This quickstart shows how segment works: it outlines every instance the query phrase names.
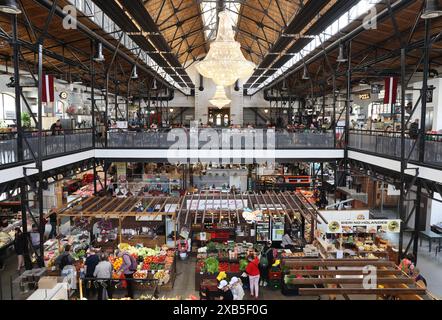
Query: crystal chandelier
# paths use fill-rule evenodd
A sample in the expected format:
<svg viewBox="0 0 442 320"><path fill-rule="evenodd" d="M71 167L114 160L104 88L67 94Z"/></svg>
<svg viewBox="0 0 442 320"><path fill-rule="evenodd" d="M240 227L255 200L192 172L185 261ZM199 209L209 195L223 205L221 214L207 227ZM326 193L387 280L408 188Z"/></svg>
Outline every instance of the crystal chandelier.
<svg viewBox="0 0 442 320"><path fill-rule="evenodd" d="M241 44L234 39L235 35L233 29L233 23L226 12L223 11L219 13L219 24L217 36L215 41L211 43L209 51L205 59L196 65L198 72L204 77L212 79L217 86L231 86L239 79L249 77L252 75L255 68L255 64L245 59L245 58L241 50Z"/></svg>
<svg viewBox="0 0 442 320"><path fill-rule="evenodd" d="M226 95L225 91L223 86L217 86L215 95L209 102L216 107L217 107L220 109L229 104L231 101Z"/></svg>

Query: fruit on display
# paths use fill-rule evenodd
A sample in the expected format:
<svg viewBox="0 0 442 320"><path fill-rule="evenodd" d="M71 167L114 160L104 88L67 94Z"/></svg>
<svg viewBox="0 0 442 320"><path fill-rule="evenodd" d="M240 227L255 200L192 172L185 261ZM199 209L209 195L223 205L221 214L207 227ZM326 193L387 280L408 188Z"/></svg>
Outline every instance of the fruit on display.
<svg viewBox="0 0 442 320"><path fill-rule="evenodd" d="M229 263L224 262L220 262L219 265L218 270L219 268L219 272L228 272L229 270Z"/></svg>
<svg viewBox="0 0 442 320"><path fill-rule="evenodd" d="M114 261L109 261L112 263L114 270L115 271L119 271L123 263L123 260L120 256L119 258L113 259L112 260Z"/></svg>
<svg viewBox="0 0 442 320"><path fill-rule="evenodd" d="M159 280L159 283L157 284L162 285L167 284L170 280L170 274L167 272L163 270L161 270L154 274L154 279Z"/></svg>
<svg viewBox="0 0 442 320"><path fill-rule="evenodd" d="M146 279L147 277L147 272L145 271L138 271L134 273L133 276L134 279Z"/></svg>
<svg viewBox="0 0 442 320"><path fill-rule="evenodd" d="M234 264L230 264L230 272L237 273L241 272L240 271L240 265L236 263Z"/></svg>

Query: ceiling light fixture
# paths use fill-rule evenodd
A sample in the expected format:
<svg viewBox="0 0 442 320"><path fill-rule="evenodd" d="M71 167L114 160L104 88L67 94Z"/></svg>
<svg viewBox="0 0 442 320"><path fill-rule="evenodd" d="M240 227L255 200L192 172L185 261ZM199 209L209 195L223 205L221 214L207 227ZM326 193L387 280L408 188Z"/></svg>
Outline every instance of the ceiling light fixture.
<svg viewBox="0 0 442 320"><path fill-rule="evenodd" d="M348 61L346 57L345 56L344 51L344 47L341 43L339 46L339 54L336 61L340 63L344 63Z"/></svg>
<svg viewBox="0 0 442 320"><path fill-rule="evenodd" d="M137 67L138 66L134 65L131 78L135 80L136 79L138 79Z"/></svg>
<svg viewBox="0 0 442 320"><path fill-rule="evenodd" d="M232 102L231 101L228 97L227 97L223 86L217 86L216 88L216 92L213 98L210 100L209 101L212 105L221 109L225 106Z"/></svg>
<svg viewBox="0 0 442 320"><path fill-rule="evenodd" d="M425 8L421 16L422 19L433 19L442 16L442 5L441 5L439 0L427 0Z"/></svg>
<svg viewBox="0 0 442 320"><path fill-rule="evenodd" d="M305 80L309 80L310 78L308 72L308 70L306 65L304 65L304 69L302 79Z"/></svg>
<svg viewBox="0 0 442 320"><path fill-rule="evenodd" d="M211 43L209 52L203 61L199 62L196 66L198 72L205 77L213 80L217 86L231 86L239 79L248 78L252 75L256 65L245 58L241 50L241 46L239 42L235 41L235 34L233 28L233 24L226 11L219 12L219 26L216 40Z"/></svg>
<svg viewBox="0 0 442 320"><path fill-rule="evenodd" d="M22 12L17 3L15 0L0 0L0 12L3 12L9 14L17 15L22 13Z"/></svg>
<svg viewBox="0 0 442 320"><path fill-rule="evenodd" d="M101 42L100 41L97 45L97 51L94 58L94 61L99 62L104 62L105 60L105 58L103 54L103 46Z"/></svg>

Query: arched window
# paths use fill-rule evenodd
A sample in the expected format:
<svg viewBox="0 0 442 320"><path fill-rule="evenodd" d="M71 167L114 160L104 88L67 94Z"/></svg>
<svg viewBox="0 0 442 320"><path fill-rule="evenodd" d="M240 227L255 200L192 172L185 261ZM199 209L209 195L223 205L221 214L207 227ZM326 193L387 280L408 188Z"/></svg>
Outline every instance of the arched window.
<svg viewBox="0 0 442 320"><path fill-rule="evenodd" d="M15 120L16 118L15 105L15 96L10 93L1 93L0 96L0 118L3 120Z"/></svg>

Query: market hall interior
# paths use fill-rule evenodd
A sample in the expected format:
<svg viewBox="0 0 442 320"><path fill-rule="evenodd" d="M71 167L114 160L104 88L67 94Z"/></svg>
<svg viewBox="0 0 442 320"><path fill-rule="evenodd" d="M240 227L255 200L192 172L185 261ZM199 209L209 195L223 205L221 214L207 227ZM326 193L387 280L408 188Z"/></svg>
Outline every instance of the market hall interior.
<svg viewBox="0 0 442 320"><path fill-rule="evenodd" d="M0 0L0 300L377 300L439 300L442 296L441 248L442 230L442 66L442 1L433 0L330 0L326 1L250 0L130 0ZM367 284L367 274L377 280Z"/></svg>

